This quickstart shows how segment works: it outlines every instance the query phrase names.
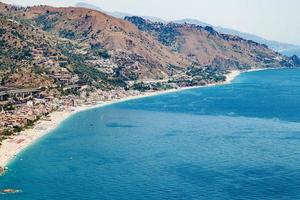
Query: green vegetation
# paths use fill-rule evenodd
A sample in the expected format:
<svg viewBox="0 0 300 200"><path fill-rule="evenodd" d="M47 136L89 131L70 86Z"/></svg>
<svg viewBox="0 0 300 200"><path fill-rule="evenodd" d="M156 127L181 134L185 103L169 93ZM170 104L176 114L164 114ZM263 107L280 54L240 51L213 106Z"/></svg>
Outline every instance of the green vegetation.
<svg viewBox="0 0 300 200"><path fill-rule="evenodd" d="M50 31L55 25L55 24L58 19L55 17L48 17L52 15L55 16L56 12L51 12L47 11L47 13L43 15L38 16L35 20L35 21L38 25L42 27L42 29L46 31Z"/></svg>
<svg viewBox="0 0 300 200"><path fill-rule="evenodd" d="M75 66L75 68L74 72L77 74L78 74L82 81L84 81L86 83L91 84L95 81L97 81L101 79L106 78L104 74L98 70L94 68L90 67L87 66L82 64L79 64Z"/></svg>
<svg viewBox="0 0 300 200"><path fill-rule="evenodd" d="M103 51L99 51L99 56L103 58L104 59L109 59L111 57L107 50L101 50Z"/></svg>
<svg viewBox="0 0 300 200"><path fill-rule="evenodd" d="M24 40L25 39L23 35L22 35L17 31L13 30L12 32L11 30L12 35L13 35L20 39L20 40Z"/></svg>
<svg viewBox="0 0 300 200"><path fill-rule="evenodd" d="M141 83L135 83L132 87L133 90L137 90L143 92L144 92L151 89L152 88L148 85L145 85L142 81Z"/></svg>
<svg viewBox="0 0 300 200"><path fill-rule="evenodd" d="M79 90L74 88L69 88L71 89L63 90L62 88L61 93L64 97L65 96L71 95L80 96L80 91Z"/></svg>
<svg viewBox="0 0 300 200"><path fill-rule="evenodd" d="M25 126L23 127L26 128L33 127L35 123L39 120L40 120L40 116L37 116L39 117L35 117L37 118L33 120L27 120L27 122Z"/></svg>
<svg viewBox="0 0 300 200"><path fill-rule="evenodd" d="M107 80L109 84L110 83L112 85L120 87L126 87L127 85L123 78L117 77L119 78L111 78Z"/></svg>
<svg viewBox="0 0 300 200"><path fill-rule="evenodd" d="M6 29L2 28L0 28L0 36L4 35L6 33Z"/></svg>
<svg viewBox="0 0 300 200"><path fill-rule="evenodd" d="M1 39L0 42L0 47L2 48L6 46L6 42L5 41Z"/></svg>
<svg viewBox="0 0 300 200"><path fill-rule="evenodd" d="M173 45L176 39L176 37L180 35L180 31L179 33L176 28L172 25L166 25L162 23L158 22L149 22L144 19L140 17L133 16L131 17L125 17L125 20L129 21L137 26L140 30L145 31L151 32L155 33L158 37L157 38L161 43L167 46L169 46Z"/></svg>
<svg viewBox="0 0 300 200"><path fill-rule="evenodd" d="M65 38L73 40L76 39L76 35L74 31L68 30L62 30L59 32L59 36Z"/></svg>
<svg viewBox="0 0 300 200"><path fill-rule="evenodd" d="M107 75L92 67L87 66L82 64L79 64L75 66L75 70L74 71L80 78L79 84L86 84L95 86L97 88L101 89L105 89L105 87L108 87L108 84L115 86L124 87L126 86L126 84L123 79L118 78L108 77Z"/></svg>
<svg viewBox="0 0 300 200"><path fill-rule="evenodd" d="M13 129L14 132L18 132L18 133L22 131L24 129L22 127L18 126L14 126Z"/></svg>
<svg viewBox="0 0 300 200"><path fill-rule="evenodd" d="M15 110L15 106L14 108L13 104L9 103L3 106L3 108L4 111L10 111Z"/></svg>
<svg viewBox="0 0 300 200"><path fill-rule="evenodd" d="M93 54L100 57L104 59L110 59L111 57L111 56L107 50L103 48L101 44L100 43L96 43L98 44L91 45L91 50Z"/></svg>
<svg viewBox="0 0 300 200"><path fill-rule="evenodd" d="M134 80L132 81L138 80L139 76L138 73L134 72L130 71L132 72L128 72L130 73L127 75L129 80Z"/></svg>
<svg viewBox="0 0 300 200"><path fill-rule="evenodd" d="M138 82L140 83L136 83L129 89L137 90L143 92L151 90L156 91L172 89L175 88L168 83L159 83L155 82L151 83Z"/></svg>
<svg viewBox="0 0 300 200"><path fill-rule="evenodd" d="M194 84L198 84L196 83L200 81L217 82L221 82L226 80L226 78L224 75L226 72L219 69L215 67L198 68L196 67L189 67L187 70L186 74L192 77L194 77Z"/></svg>
<svg viewBox="0 0 300 200"><path fill-rule="evenodd" d="M30 49L25 48L20 51L14 51L11 53L11 57L14 59L19 60L30 60L32 58L31 51Z"/></svg>
<svg viewBox="0 0 300 200"><path fill-rule="evenodd" d="M2 133L3 136L9 136L13 133L8 129L4 129Z"/></svg>

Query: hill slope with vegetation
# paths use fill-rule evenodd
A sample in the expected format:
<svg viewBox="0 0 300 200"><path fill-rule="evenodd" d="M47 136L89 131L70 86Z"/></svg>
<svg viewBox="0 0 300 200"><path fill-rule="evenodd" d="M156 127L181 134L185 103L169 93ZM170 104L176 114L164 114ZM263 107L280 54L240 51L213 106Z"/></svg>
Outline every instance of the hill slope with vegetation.
<svg viewBox="0 0 300 200"><path fill-rule="evenodd" d="M152 22L139 17L126 17L125 19L136 25L139 29L152 35L160 42L174 51L185 55L191 59L196 63L198 63L203 66L210 66L217 67L220 69L244 69L268 67L278 67L283 66L290 67L298 65L294 60L286 56L284 56L270 49L265 45L261 44L232 35L222 34L216 31L212 27L206 26L206 27L190 24L163 23L157 22Z"/></svg>
<svg viewBox="0 0 300 200"><path fill-rule="evenodd" d="M235 36L217 33L213 28L186 24L165 23L152 22L139 17L128 17L124 20L115 18L95 10L83 8L57 8L46 6L18 7L0 3L1 28L0 33L1 56L0 75L2 86L17 87L55 87L62 84L57 75L69 76L70 81L66 84L74 84L89 85L96 88L107 89L118 87L140 89L149 88L141 86L141 82L157 81L182 86L201 85L225 80L223 76L231 70L270 67L280 67L284 66L291 67L299 65L299 59L295 57L289 58L273 51L266 46ZM133 87L134 82L139 84Z"/></svg>

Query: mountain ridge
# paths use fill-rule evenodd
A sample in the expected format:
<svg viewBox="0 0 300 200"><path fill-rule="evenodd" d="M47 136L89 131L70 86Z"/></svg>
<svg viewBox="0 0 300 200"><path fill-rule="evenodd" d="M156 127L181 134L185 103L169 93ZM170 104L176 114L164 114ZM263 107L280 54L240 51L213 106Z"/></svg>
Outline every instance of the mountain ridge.
<svg viewBox="0 0 300 200"><path fill-rule="evenodd" d="M300 49L300 46L292 44L280 42L273 40L269 40L262 37L258 36L254 34L247 33L232 29L219 26L214 26L210 24L194 19L192 19L186 18L188 19L176 20L171 22L180 23L186 23L198 25L203 26L210 26L212 27L219 32L226 34L235 35L241 37L245 39L252 40L259 43L265 44L269 47L279 52L288 51L286 50Z"/></svg>
<svg viewBox="0 0 300 200"><path fill-rule="evenodd" d="M169 21L156 17L144 16L140 16L140 17L156 22L168 23L172 22L177 23L181 23L179 24L186 23L193 24L203 26L210 26L221 33L235 35L241 37L245 39L252 40L259 43L266 44L266 45L274 50L281 52L290 51L296 49L300 49L299 45L290 44L266 39L262 37L258 36L254 34L246 33L236 30L219 26L215 26L208 23L203 22L196 19L187 18L183 19ZM136 15L128 13L116 12L107 12L101 8L87 3L78 2L78 3L74 5L77 7L84 7L98 10L106 13L112 16L117 17L123 19L127 16L131 17Z"/></svg>
<svg viewBox="0 0 300 200"><path fill-rule="evenodd" d="M191 24L182 24L170 23L166 24L157 22L155 23L140 17L126 17L125 19L133 23L141 30L153 35L159 41L163 44L170 47L174 51L185 55L202 65L217 65L220 67L231 67L247 68L263 66L267 67L283 65L283 61L288 58L273 51L263 44L260 44L250 40L246 40L237 36L224 34L217 32L213 28L208 26L204 27ZM289 65L289 61L284 64Z"/></svg>
<svg viewBox="0 0 300 200"><path fill-rule="evenodd" d="M92 4L81 2L79 2L75 4L75 7L80 7L92 9L100 11L117 18L123 19L127 16L135 16L135 15L128 13L116 11L112 12L105 11L105 10L98 6L96 6ZM158 17L148 16L140 16L142 17L149 20L154 21L166 23L167 21L162 19Z"/></svg>
<svg viewBox="0 0 300 200"><path fill-rule="evenodd" d="M17 66L23 62L29 62L27 69L31 69L33 76L34 68L49 79L52 84L57 84L56 73L62 73L72 77L76 80L73 84L85 84L102 89L116 87L131 88L135 82L148 82L153 79L157 88L157 80L166 85L188 86L208 84L224 80L225 74L232 70L242 70L254 68L286 66L291 67L297 65L297 59L283 56L269 49L263 45L234 36L219 33L211 27L202 27L194 25L169 23L170 24L156 23L137 17L128 18L124 20L113 17L99 11L90 9L73 7L61 8L46 6L18 7L0 3L0 14L8 20L12 20L21 26L25 26L14 34L20 38L16 41L27 45L28 57L24 56L18 60L10 59L5 62ZM21 74L12 67L8 73L2 72L2 83L7 84L7 80L15 80L13 72ZM7 27L3 37L9 37L8 32L15 32L16 26ZM27 44L29 40L25 37L29 32L34 43ZM13 47L4 45L9 51L19 53ZM38 40L47 42L39 45ZM21 65L17 70L24 69ZM49 70L48 63L52 63ZM20 81L15 83L23 85ZM145 30L140 27L145 25Z"/></svg>

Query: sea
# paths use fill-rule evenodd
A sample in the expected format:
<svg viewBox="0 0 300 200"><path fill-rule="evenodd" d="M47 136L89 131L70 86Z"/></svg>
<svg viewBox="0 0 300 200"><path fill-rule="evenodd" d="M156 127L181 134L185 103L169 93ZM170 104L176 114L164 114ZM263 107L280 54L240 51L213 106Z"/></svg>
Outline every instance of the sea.
<svg viewBox="0 0 300 200"><path fill-rule="evenodd" d="M179 200L300 200L300 69L278 69L243 73L230 84L188 90L132 100L78 113L69 118L53 131L17 156L9 165L9 171L0 178L0 189L9 188L21 190L17 194L0 194L0 200Z"/></svg>

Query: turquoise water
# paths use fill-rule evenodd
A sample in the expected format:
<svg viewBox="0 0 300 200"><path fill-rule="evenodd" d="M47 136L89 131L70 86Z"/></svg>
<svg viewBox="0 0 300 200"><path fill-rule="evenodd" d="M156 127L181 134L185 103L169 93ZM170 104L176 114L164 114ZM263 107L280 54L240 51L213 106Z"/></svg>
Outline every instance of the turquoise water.
<svg viewBox="0 0 300 200"><path fill-rule="evenodd" d="M232 84L207 88L195 89L125 102L76 114L67 120L51 134L47 136L24 152L10 165L10 172L0 178L0 188L11 188L22 189L21 193L9 195L0 195L0 199L9 200L59 200L63 199L80 200L115 200L173 199L230 200L291 200L300 199L300 69L279 69L241 74Z"/></svg>

